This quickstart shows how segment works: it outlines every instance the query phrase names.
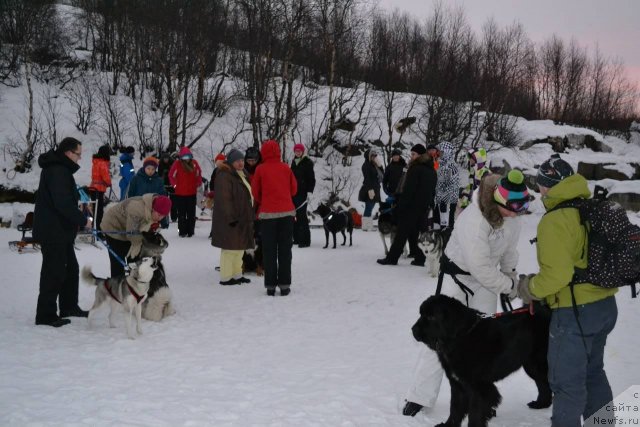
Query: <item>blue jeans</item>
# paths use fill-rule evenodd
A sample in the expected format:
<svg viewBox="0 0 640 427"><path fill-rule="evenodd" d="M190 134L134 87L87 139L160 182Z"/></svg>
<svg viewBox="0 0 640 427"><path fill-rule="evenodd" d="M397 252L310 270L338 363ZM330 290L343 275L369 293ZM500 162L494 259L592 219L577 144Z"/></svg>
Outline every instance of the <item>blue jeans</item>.
<svg viewBox="0 0 640 427"><path fill-rule="evenodd" d="M572 307L556 309L552 313L549 336L548 362L549 366L549 381L553 394L552 427L581 427L581 415L586 419L614 399L603 365L604 350L608 334L613 330L618 315L615 297L612 296L596 302L578 306L578 318L584 334L584 342Z"/></svg>
<svg viewBox="0 0 640 427"><path fill-rule="evenodd" d="M370 217L372 214L373 209L375 206L376 202L372 201L368 201L366 202L365 203L365 208L363 213L363 217Z"/></svg>

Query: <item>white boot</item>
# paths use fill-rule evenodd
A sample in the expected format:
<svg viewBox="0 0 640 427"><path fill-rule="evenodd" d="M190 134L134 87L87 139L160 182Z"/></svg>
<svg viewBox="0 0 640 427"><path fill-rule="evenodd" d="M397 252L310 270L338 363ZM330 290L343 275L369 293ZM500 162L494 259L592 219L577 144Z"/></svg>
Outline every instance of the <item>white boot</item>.
<svg viewBox="0 0 640 427"><path fill-rule="evenodd" d="M373 222L372 217L362 217L362 231L368 231L372 230L372 228Z"/></svg>

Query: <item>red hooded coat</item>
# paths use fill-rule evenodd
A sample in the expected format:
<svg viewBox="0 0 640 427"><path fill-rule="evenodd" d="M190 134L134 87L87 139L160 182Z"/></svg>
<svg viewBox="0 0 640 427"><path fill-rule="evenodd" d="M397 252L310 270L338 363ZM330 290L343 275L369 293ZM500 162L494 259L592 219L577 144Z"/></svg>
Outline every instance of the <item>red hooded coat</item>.
<svg viewBox="0 0 640 427"><path fill-rule="evenodd" d="M263 213L278 213L296 211L291 197L297 193L297 182L294 175L289 166L281 161L281 153L280 148L277 142L273 140L269 140L264 142L261 149L262 163L259 164L251 181L252 193L258 207L258 214Z"/></svg>

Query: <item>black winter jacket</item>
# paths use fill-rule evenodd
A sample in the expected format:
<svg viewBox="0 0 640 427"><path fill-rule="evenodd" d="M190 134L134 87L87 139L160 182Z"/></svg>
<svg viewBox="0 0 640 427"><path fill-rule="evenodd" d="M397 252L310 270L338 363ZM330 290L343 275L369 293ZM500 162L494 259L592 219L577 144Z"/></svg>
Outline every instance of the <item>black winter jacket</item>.
<svg viewBox="0 0 640 427"><path fill-rule="evenodd" d="M383 171L382 168L373 163L369 160L365 160L362 166L363 184L359 191L358 198L359 202L369 202L369 201L378 203L381 201L380 194L381 179L383 175ZM375 195L373 200L369 199L368 192L370 190L374 190Z"/></svg>
<svg viewBox="0 0 640 427"><path fill-rule="evenodd" d="M399 221L404 218L421 217L427 213L428 208L434 205L435 190L437 181L437 175L431 158L428 154L424 154L410 162L399 196L398 209Z"/></svg>
<svg viewBox="0 0 640 427"><path fill-rule="evenodd" d="M394 196L397 192L404 170L407 165L404 159L400 158L398 162L391 161L387 167L385 171L382 184L385 193L390 196Z"/></svg>
<svg viewBox="0 0 640 427"><path fill-rule="evenodd" d="M314 170L314 164L307 156L303 156L299 163L296 164L295 158L292 162L291 169L297 181L297 192L293 199L294 204L298 206L304 202L307 198L307 194L313 192L316 184Z"/></svg>
<svg viewBox="0 0 640 427"><path fill-rule="evenodd" d="M71 243L75 238L79 227L84 227L87 221L85 216L79 209L78 204L79 198L75 181L73 175L79 168L77 164L63 154L52 150L41 155L38 160L38 164L42 169L36 197L34 212L33 237L38 241L44 243Z"/></svg>

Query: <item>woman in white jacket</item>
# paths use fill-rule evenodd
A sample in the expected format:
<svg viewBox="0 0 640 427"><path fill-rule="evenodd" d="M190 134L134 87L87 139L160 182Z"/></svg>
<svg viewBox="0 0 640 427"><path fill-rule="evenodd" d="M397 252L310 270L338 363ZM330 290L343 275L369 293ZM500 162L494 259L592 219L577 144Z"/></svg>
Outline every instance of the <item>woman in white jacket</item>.
<svg viewBox="0 0 640 427"><path fill-rule="evenodd" d="M459 216L445 251L446 257L468 275L457 274L456 278L467 290L460 286L450 277L443 281L442 293L460 300L472 308L484 313L491 314L496 312L499 294L508 294L512 300L516 295L518 253L517 246L521 226L516 216L527 211L530 198L524 182L524 177L520 171L512 170L507 177L502 178L498 175L489 175L484 177L478 189L474 192L471 203ZM439 392L443 371L436 353L424 346L421 352L416 368L414 383L408 392L407 401L402 414L414 416L424 407L430 408L434 406Z"/></svg>

